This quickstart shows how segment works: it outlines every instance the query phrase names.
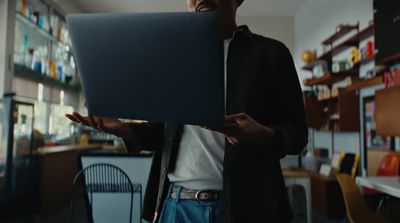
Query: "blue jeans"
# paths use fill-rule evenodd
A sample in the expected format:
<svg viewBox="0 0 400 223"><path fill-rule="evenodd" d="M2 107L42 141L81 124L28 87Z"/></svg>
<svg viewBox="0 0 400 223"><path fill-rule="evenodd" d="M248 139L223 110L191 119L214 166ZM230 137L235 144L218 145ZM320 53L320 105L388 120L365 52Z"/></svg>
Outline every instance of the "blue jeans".
<svg viewBox="0 0 400 223"><path fill-rule="evenodd" d="M206 201L192 200L173 198L171 196L173 185L171 185L168 192L168 195L165 201L158 223L222 223L222 214L223 202L221 198L217 201ZM178 187L176 193L178 198L182 188L183 187Z"/></svg>

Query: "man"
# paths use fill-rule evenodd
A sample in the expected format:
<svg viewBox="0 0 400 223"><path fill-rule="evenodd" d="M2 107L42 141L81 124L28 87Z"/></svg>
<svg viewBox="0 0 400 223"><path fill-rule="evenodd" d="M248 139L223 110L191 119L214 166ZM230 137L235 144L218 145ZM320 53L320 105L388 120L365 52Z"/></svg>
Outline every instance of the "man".
<svg viewBox="0 0 400 223"><path fill-rule="evenodd" d="M279 160L287 154L296 154L303 150L307 142L307 127L305 121L301 89L289 50L280 42L251 33L246 26L237 27L235 19L237 8L244 0L187 0L188 11L197 12L218 10L222 20L225 43L226 83L226 120L237 124L231 127L211 130L204 127L186 125L152 124L138 126L125 124L115 119L95 117L83 117L76 113L66 115L72 120L124 138L128 148L154 148L155 158L147 188L143 217L148 220L154 218L160 223L173 222L223 222L227 223L246 222L290 222L292 215L285 188Z"/></svg>

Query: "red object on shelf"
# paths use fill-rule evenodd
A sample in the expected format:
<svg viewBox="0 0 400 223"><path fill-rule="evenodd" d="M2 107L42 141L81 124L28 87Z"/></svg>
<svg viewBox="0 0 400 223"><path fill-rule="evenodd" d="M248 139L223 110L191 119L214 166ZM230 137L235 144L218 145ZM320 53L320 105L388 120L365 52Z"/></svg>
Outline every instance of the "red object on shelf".
<svg viewBox="0 0 400 223"><path fill-rule="evenodd" d="M366 45L366 58L369 58L374 56L374 45L372 41L368 41Z"/></svg>
<svg viewBox="0 0 400 223"><path fill-rule="evenodd" d="M382 160L377 171L376 176L399 176L400 160L400 153L388 153ZM364 195L370 195L383 194L380 192L372 189L366 188L364 188Z"/></svg>

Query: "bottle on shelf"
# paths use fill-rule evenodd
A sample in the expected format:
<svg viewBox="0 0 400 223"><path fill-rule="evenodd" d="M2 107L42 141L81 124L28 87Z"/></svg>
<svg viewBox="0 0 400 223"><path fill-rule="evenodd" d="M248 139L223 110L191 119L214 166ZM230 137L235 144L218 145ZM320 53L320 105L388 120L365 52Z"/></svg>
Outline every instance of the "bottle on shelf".
<svg viewBox="0 0 400 223"><path fill-rule="evenodd" d="M25 67L30 68L32 66L33 58L34 50L33 48L29 48L28 53L25 57L25 64L24 62Z"/></svg>
<svg viewBox="0 0 400 223"><path fill-rule="evenodd" d="M37 49L38 50L34 50L32 60L32 64L31 69L36 72L42 72L42 68L41 55L39 50Z"/></svg>

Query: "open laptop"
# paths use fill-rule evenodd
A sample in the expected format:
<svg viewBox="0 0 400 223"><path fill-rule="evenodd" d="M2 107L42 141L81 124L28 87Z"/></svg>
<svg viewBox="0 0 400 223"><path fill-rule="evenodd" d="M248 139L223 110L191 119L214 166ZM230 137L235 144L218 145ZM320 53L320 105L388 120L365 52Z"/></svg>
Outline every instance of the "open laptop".
<svg viewBox="0 0 400 223"><path fill-rule="evenodd" d="M159 122L216 126L222 124L224 119L224 77L223 42L220 36L217 13L212 12L205 13L152 13L130 14L76 14L67 16L67 22L75 55L89 114L107 117L147 120L153 122Z"/></svg>

